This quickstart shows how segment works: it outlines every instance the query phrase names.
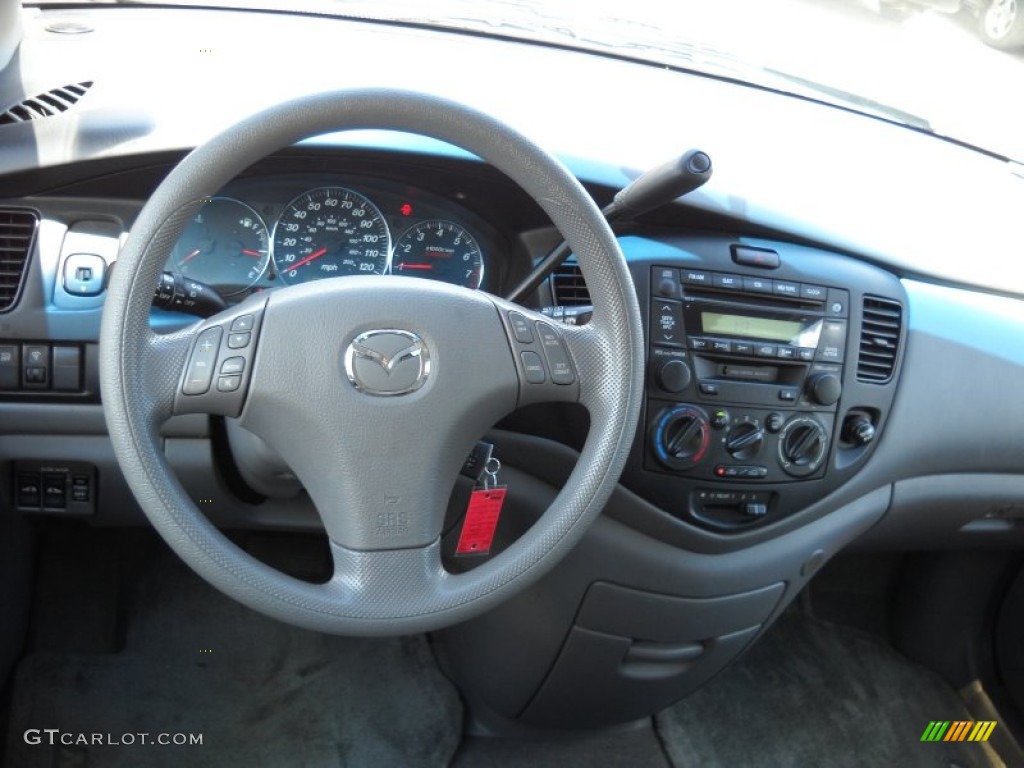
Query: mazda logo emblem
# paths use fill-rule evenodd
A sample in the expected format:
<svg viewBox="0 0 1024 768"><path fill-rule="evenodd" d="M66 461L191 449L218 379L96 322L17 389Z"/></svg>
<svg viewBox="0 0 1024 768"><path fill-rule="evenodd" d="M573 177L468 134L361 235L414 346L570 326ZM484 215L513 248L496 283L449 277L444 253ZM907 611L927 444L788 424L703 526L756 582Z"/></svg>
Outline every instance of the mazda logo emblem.
<svg viewBox="0 0 1024 768"><path fill-rule="evenodd" d="M416 334L409 331L394 329L380 329L361 333L349 344L345 352L344 364L347 377L356 389L367 394L379 396L396 396L410 393L422 387L430 372L430 354L425 342Z"/></svg>

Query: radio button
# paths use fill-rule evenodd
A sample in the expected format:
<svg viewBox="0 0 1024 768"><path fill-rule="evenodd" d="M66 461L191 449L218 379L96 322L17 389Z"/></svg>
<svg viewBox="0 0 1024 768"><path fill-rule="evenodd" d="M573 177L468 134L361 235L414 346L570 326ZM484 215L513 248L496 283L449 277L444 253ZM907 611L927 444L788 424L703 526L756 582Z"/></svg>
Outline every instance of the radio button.
<svg viewBox="0 0 1024 768"><path fill-rule="evenodd" d="M843 363L845 354L846 330L846 322L841 320L824 320L815 360L834 363Z"/></svg>
<svg viewBox="0 0 1024 768"><path fill-rule="evenodd" d="M731 353L733 350L732 343L724 340L711 340L712 351L722 353Z"/></svg>
<svg viewBox="0 0 1024 768"><path fill-rule="evenodd" d="M773 285L772 280L758 277L743 277L743 289L748 292L764 293L771 294L773 291Z"/></svg>
<svg viewBox="0 0 1024 768"><path fill-rule="evenodd" d="M775 280L773 283L773 292L777 295L792 297L799 297L801 292L800 284L794 282Z"/></svg>
<svg viewBox="0 0 1024 768"><path fill-rule="evenodd" d="M779 390L779 400L786 402L796 402L800 392L798 388L790 387L784 387Z"/></svg>
<svg viewBox="0 0 1024 768"><path fill-rule="evenodd" d="M679 298L680 291L679 280L679 274L676 269L665 267L654 267L652 270L652 282L653 292L660 297L674 299Z"/></svg>
<svg viewBox="0 0 1024 768"><path fill-rule="evenodd" d="M743 277L738 275L725 273L713 273L713 283L715 287L733 290L743 290Z"/></svg>
<svg viewBox="0 0 1024 768"><path fill-rule="evenodd" d="M681 306L679 302L664 300L657 300L652 302L651 315L651 339L652 343L674 346L683 346L684 340L682 322Z"/></svg>
<svg viewBox="0 0 1024 768"><path fill-rule="evenodd" d="M822 286L806 284L801 284L801 297L807 299L817 301L825 301L827 297L828 292L826 288Z"/></svg>
<svg viewBox="0 0 1024 768"><path fill-rule="evenodd" d="M772 344L756 344L754 354L759 357L776 357L776 345Z"/></svg>
<svg viewBox="0 0 1024 768"><path fill-rule="evenodd" d="M681 269L680 272L681 281L685 284L708 286L712 286L712 273L707 271L686 269Z"/></svg>
<svg viewBox="0 0 1024 768"><path fill-rule="evenodd" d="M780 359L795 359L796 355L796 349L790 346L780 345L777 350L777 357Z"/></svg>
<svg viewBox="0 0 1024 768"><path fill-rule="evenodd" d="M754 355L754 345L749 343L735 342L733 345L733 353L740 355L746 355L750 356Z"/></svg>
<svg viewBox="0 0 1024 768"><path fill-rule="evenodd" d="M798 359L802 361L809 362L813 361L816 353L816 349L812 348L799 348L797 355Z"/></svg>
<svg viewBox="0 0 1024 768"><path fill-rule="evenodd" d="M699 385L699 389L702 394L710 396L717 396L720 390L717 384L706 382L701 382Z"/></svg>
<svg viewBox="0 0 1024 768"><path fill-rule="evenodd" d="M710 345L708 340L704 338L694 337L690 337L689 342L690 348L694 350L707 350Z"/></svg>

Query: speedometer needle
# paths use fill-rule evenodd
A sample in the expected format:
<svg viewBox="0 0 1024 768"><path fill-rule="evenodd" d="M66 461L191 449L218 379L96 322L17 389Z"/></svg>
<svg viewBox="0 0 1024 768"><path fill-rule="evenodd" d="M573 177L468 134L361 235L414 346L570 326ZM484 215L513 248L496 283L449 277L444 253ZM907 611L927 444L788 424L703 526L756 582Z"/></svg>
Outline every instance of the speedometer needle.
<svg viewBox="0 0 1024 768"><path fill-rule="evenodd" d="M200 254L202 249L196 249L189 254L180 262L182 266L183 265Z"/></svg>
<svg viewBox="0 0 1024 768"><path fill-rule="evenodd" d="M327 253L328 248L321 248L321 249L307 256L296 263L288 266L284 271L289 272L293 271L302 266L318 258Z"/></svg>
<svg viewBox="0 0 1024 768"><path fill-rule="evenodd" d="M248 249L244 249L240 252L245 255L257 258L261 257L263 255L259 252Z"/></svg>

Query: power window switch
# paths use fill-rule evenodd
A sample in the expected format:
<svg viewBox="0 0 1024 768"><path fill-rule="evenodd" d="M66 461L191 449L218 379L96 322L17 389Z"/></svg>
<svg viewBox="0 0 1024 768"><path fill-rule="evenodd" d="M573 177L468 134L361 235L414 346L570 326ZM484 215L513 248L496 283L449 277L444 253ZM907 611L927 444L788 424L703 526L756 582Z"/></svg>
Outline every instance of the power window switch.
<svg viewBox="0 0 1024 768"><path fill-rule="evenodd" d="M23 509L38 509L41 505L41 479L39 473L18 473L16 479L16 507Z"/></svg>
<svg viewBox="0 0 1024 768"><path fill-rule="evenodd" d="M66 509L67 501L67 476L63 474L43 474L43 507L46 509Z"/></svg>

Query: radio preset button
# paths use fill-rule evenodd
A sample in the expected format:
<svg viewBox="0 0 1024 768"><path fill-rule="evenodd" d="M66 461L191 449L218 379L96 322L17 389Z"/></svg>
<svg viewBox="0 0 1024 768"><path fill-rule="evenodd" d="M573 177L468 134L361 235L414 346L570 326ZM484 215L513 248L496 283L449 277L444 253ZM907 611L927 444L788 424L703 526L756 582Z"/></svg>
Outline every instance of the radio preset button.
<svg viewBox="0 0 1024 768"><path fill-rule="evenodd" d="M814 360L816 352L816 349L812 348L799 348L797 355L801 361L810 362Z"/></svg>
<svg viewBox="0 0 1024 768"><path fill-rule="evenodd" d="M707 350L709 347L709 342L706 338L692 337L689 340L690 348L696 350Z"/></svg>
<svg viewBox="0 0 1024 768"><path fill-rule="evenodd" d="M826 288L822 286L807 284L801 284L801 297L807 299L817 301L826 301L828 292Z"/></svg>
<svg viewBox="0 0 1024 768"><path fill-rule="evenodd" d="M700 270L681 269L680 272L681 281L685 284L711 286L712 284L712 273L706 271Z"/></svg>
<svg viewBox="0 0 1024 768"><path fill-rule="evenodd" d="M758 277L743 277L743 287L745 291L770 294L773 292L773 285L772 280Z"/></svg>
<svg viewBox="0 0 1024 768"><path fill-rule="evenodd" d="M777 355L779 359L795 359L796 355L796 349L790 346L780 345L777 350Z"/></svg>
<svg viewBox="0 0 1024 768"><path fill-rule="evenodd" d="M712 351L722 353L731 353L733 349L731 341L719 340L711 340Z"/></svg>
<svg viewBox="0 0 1024 768"><path fill-rule="evenodd" d="M728 273L713 273L713 283L715 287L733 290L743 290L743 280L742 276Z"/></svg>
<svg viewBox="0 0 1024 768"><path fill-rule="evenodd" d="M750 343L734 342L733 345L733 353L740 355L746 355L750 356L754 354L754 345Z"/></svg>
<svg viewBox="0 0 1024 768"><path fill-rule="evenodd" d="M790 297L799 297L801 292L800 284L795 282L775 280L773 283L773 291L776 295L780 295Z"/></svg>
<svg viewBox="0 0 1024 768"><path fill-rule="evenodd" d="M776 357L776 345L772 344L757 344L755 347L755 355L759 357Z"/></svg>

